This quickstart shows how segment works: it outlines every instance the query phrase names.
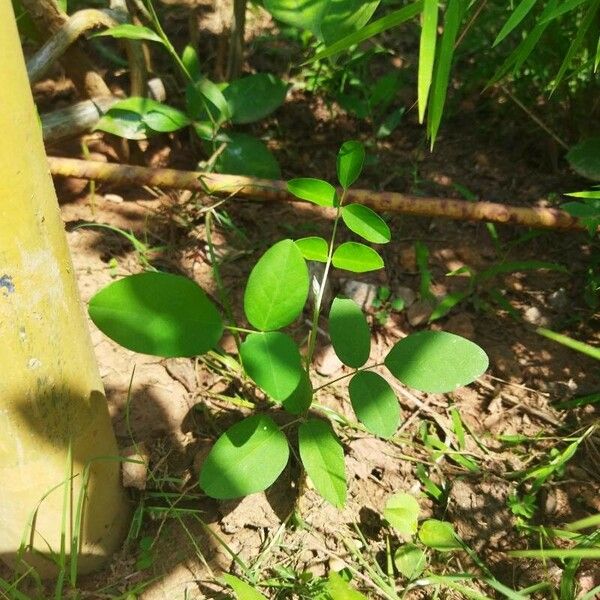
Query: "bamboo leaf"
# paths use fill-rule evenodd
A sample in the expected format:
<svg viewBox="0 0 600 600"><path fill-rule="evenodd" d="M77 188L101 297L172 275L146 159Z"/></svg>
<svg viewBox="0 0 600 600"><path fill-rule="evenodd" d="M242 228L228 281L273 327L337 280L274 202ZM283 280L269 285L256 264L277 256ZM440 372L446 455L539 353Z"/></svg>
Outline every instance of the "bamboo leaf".
<svg viewBox="0 0 600 600"><path fill-rule="evenodd" d="M529 13L535 5L538 0L522 0L520 4L517 6L503 26L497 36L492 47L497 45L514 30Z"/></svg>
<svg viewBox="0 0 600 600"><path fill-rule="evenodd" d="M140 40L152 41L164 44L164 43L161 37L149 28L143 26L130 24L120 24L100 32L90 35L90 37L111 37L119 39Z"/></svg>
<svg viewBox="0 0 600 600"><path fill-rule="evenodd" d="M432 149L435 142L441 121L445 104L456 38L462 17L462 6L463 0L449 0L445 15L444 29L439 49L433 84L433 88L429 110L428 123Z"/></svg>
<svg viewBox="0 0 600 600"><path fill-rule="evenodd" d="M438 9L438 0L424 0L420 41L418 76L418 94L419 122L422 123L425 115L432 78L434 64L437 39Z"/></svg>

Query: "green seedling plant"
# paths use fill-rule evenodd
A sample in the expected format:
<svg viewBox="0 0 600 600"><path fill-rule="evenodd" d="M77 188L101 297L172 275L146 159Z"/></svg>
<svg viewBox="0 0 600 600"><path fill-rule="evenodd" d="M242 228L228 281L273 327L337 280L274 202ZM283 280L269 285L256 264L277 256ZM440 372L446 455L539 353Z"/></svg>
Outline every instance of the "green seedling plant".
<svg viewBox="0 0 600 600"><path fill-rule="evenodd" d="M405 306L405 302L403 298L394 296L388 286L379 286L377 289L376 297L372 300L371 305L375 310L374 317L377 323L381 326L385 326L393 312L401 312Z"/></svg>
<svg viewBox="0 0 600 600"><path fill-rule="evenodd" d="M147 272L120 279L97 293L88 304L91 318L104 333L130 350L163 357L189 357L221 352L218 345L225 331L232 331L239 341L239 358L246 378L261 391L270 407L248 416L225 431L212 447L200 471L199 485L206 494L220 500L237 498L265 490L273 484L288 464L291 454L298 458L319 495L338 508L344 506L347 493L343 445L332 425L315 402L316 393L334 381L315 388L311 369L322 317L327 313L328 333L337 356L347 367L348 395L357 418L370 434L390 439L402 420L398 401L387 379L373 369L383 367L404 385L430 393L446 393L475 380L488 368L486 352L472 342L448 332L420 331L396 342L381 364L368 364L372 336L365 316L356 302L338 295L329 307L323 307L324 289L332 268L359 274L384 268L383 258L371 245L356 241L337 242L342 227L373 245L390 242L391 230L380 216L365 206L346 202L348 189L358 178L366 155L360 142L350 141L343 144L337 156L338 190L327 181L311 178L291 179L287 188L294 196L327 209L335 215L329 240L314 236L297 240L284 239L271 246L253 267L244 290L243 305L247 325L242 327L223 316L213 301L196 283L184 277L162 272ZM324 262L323 274L313 306L306 343L302 348L285 329L294 324L303 313L309 294L308 260ZM283 426L270 415L280 409L291 416Z"/></svg>
<svg viewBox="0 0 600 600"><path fill-rule="evenodd" d="M161 133L171 133L190 127L194 137L200 141L210 158L202 165L205 169L225 173L279 179L281 174L278 162L263 141L248 134L234 131L225 127L252 123L264 118L273 112L284 102L289 85L270 73L258 73L237 79L229 83L217 84L203 74L200 61L195 48L189 45L179 54L164 31L152 3L148 0L145 3L152 27L128 24L117 25L97 34L93 37L110 37L118 39L143 40L159 44L168 52L185 82L185 111L149 98L131 97L117 102L102 117L95 128L131 140L142 140Z"/></svg>

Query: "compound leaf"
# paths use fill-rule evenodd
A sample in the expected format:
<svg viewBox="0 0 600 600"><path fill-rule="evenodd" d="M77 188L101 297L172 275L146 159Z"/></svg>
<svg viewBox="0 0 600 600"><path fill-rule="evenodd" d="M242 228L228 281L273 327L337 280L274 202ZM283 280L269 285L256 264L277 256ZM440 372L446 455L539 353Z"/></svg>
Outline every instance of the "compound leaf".
<svg viewBox="0 0 600 600"><path fill-rule="evenodd" d="M333 301L329 316L329 332L334 350L343 363L354 368L360 367L367 361L370 351L370 339L371 333L365 317L359 306L351 299L336 297Z"/></svg>
<svg viewBox="0 0 600 600"><path fill-rule="evenodd" d="M390 229L383 219L369 207L359 204L350 204L342 208L342 218L344 222L349 229L369 242L381 244L390 242L391 236Z"/></svg>
<svg viewBox="0 0 600 600"><path fill-rule="evenodd" d="M333 255L332 262L335 267L353 272L359 273L377 270L384 267L384 262L381 256L373 249L363 244L354 242L345 242L336 249Z"/></svg>

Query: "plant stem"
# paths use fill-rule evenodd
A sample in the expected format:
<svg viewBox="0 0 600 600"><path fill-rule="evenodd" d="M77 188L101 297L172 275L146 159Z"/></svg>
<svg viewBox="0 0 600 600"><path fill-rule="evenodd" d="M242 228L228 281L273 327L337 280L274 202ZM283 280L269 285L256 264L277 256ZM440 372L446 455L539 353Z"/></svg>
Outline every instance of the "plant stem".
<svg viewBox="0 0 600 600"><path fill-rule="evenodd" d="M233 314L227 293L223 284L217 258L212 241L211 229L212 225L212 211L207 211L205 218L205 222L206 236L212 270L219 294L219 297L226 317L229 323L236 323ZM229 327L232 331L236 346L239 353L240 343L240 339L237 331L238 327L234 325Z"/></svg>
<svg viewBox="0 0 600 600"><path fill-rule="evenodd" d="M359 372L369 370L383 365L385 363L376 363L374 364L358 368L349 373L343 375L327 382L315 388L314 388L313 392L316 392L326 387L346 378L350 377Z"/></svg>
<svg viewBox="0 0 600 600"><path fill-rule="evenodd" d="M332 260L337 229L341 213L341 209L344 202L347 190L344 189L339 203L337 207L336 214L329 243L328 254L322 279L320 283L318 294L314 305L312 321L312 326L309 337L308 344L308 349L306 357L306 369L309 369L315 349L318 330L318 326L324 292Z"/></svg>
<svg viewBox="0 0 600 600"><path fill-rule="evenodd" d="M225 325L225 329L231 330L233 332L238 332L251 334L252 333L257 333L257 331L255 330L248 329L230 325Z"/></svg>

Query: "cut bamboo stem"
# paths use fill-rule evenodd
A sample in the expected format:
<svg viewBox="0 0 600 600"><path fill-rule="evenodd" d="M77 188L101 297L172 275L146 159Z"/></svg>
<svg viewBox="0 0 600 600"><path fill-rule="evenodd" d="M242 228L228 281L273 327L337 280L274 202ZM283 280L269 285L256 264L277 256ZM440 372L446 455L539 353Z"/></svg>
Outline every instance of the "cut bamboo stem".
<svg viewBox="0 0 600 600"><path fill-rule="evenodd" d="M264 201L299 201L287 191L287 182L242 176L114 164L57 157L48 157L51 173L56 176L76 178L107 182L120 186L153 186L166 189L185 189L217 196L227 196ZM355 189L347 191L347 203L353 202L366 205L377 211L427 217L437 217L457 220L480 221L536 228L563 230L583 230L584 228L578 219L561 210L552 208L520 207L483 201L471 202L446 198L423 197L393 192L379 192Z"/></svg>

